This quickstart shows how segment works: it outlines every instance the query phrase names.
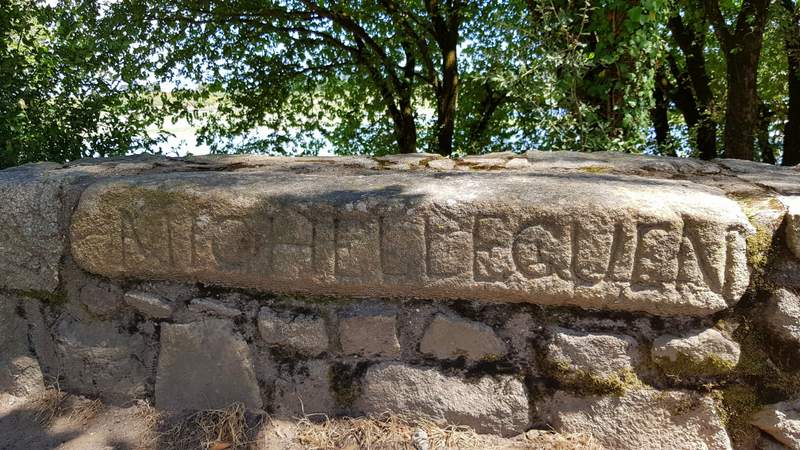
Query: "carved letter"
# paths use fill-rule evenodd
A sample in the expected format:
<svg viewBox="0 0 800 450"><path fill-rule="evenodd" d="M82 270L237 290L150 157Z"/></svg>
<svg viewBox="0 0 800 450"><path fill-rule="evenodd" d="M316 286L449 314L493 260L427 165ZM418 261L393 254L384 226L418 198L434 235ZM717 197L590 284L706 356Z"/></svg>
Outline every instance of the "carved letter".
<svg viewBox="0 0 800 450"><path fill-rule="evenodd" d="M504 218L496 217L484 217L476 220L474 238L475 242L474 259L474 276L476 281L503 281L514 272L514 264L511 249L512 233Z"/></svg>
<svg viewBox="0 0 800 450"><path fill-rule="evenodd" d="M358 277L364 280L379 277L380 271L380 253L379 224L377 220L362 221L358 220L342 220L337 223L336 230L336 276Z"/></svg>
<svg viewBox="0 0 800 450"><path fill-rule="evenodd" d="M564 226L543 224L528 226L518 233L513 243L513 256L518 270L527 277L538 278L554 274L563 279L571 279L570 265L571 261L571 245L570 226Z"/></svg>
<svg viewBox="0 0 800 450"><path fill-rule="evenodd" d="M472 276L472 245L473 233L471 221L467 224L463 218L451 218L444 214L437 214L428 218L427 225L427 260L428 275L432 277Z"/></svg>
<svg viewBox="0 0 800 450"><path fill-rule="evenodd" d="M681 246L682 228L680 224L672 223L663 223L658 225L640 224L638 228L638 237L633 282L648 285L655 285L675 282L678 274L678 262L677 257Z"/></svg>
<svg viewBox="0 0 800 450"><path fill-rule="evenodd" d="M387 275L400 276L406 276L416 280L423 273L425 265L425 235L424 224L395 218L382 218L381 252L383 273Z"/></svg>

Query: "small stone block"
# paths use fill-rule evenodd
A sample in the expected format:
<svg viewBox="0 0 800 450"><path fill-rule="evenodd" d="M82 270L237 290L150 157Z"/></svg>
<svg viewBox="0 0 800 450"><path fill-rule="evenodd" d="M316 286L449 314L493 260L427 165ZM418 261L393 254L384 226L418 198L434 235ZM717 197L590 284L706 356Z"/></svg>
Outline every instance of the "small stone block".
<svg viewBox="0 0 800 450"><path fill-rule="evenodd" d="M130 291L125 293L124 298L125 302L130 306L135 309L143 315L150 318L162 319L169 318L172 314L175 306L165 299L159 296L139 291Z"/></svg>
<svg viewBox="0 0 800 450"><path fill-rule="evenodd" d="M396 314L377 314L375 315L360 315L342 318L340 322L340 341L343 353L350 355L354 355L374 357L380 356L387 357L395 357L400 355L400 346L397 335L397 325Z"/></svg>

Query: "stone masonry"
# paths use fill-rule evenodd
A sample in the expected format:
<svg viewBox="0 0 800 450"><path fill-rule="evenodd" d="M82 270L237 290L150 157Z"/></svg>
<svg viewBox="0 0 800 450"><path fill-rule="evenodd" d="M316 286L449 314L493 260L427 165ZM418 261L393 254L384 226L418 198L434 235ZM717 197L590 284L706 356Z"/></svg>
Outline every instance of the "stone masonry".
<svg viewBox="0 0 800 450"><path fill-rule="evenodd" d="M251 411L280 417L401 414L509 437L535 429L590 433L607 449L794 448L798 441L797 405L800 400L800 224L800 170L732 160L703 161L606 153L532 152L522 155L502 153L453 160L426 154L369 158L279 158L252 156L168 158L144 156L29 165L0 172L0 391L17 396L33 395L49 386L122 404L144 398L171 415L241 403Z"/></svg>

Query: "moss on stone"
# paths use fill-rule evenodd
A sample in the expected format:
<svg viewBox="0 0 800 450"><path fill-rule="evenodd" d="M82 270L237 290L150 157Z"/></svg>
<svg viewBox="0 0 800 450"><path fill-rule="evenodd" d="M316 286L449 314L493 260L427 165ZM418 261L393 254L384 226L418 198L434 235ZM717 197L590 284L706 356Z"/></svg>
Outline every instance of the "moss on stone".
<svg viewBox="0 0 800 450"><path fill-rule="evenodd" d="M740 343L741 351L739 362L729 378L733 383L713 392L722 420L735 444L745 447L758 435L758 431L749 424L752 414L766 405L790 398L796 398L800 393L800 372L783 370L771 360L769 349L772 343L762 328L753 323L752 319L745 315L734 333L734 339Z"/></svg>
<svg viewBox="0 0 800 450"><path fill-rule="evenodd" d="M613 168L606 166L587 166L578 168L580 172L596 174L609 173L612 169Z"/></svg>
<svg viewBox="0 0 800 450"><path fill-rule="evenodd" d="M742 385L732 385L720 390L714 391L713 396L715 400L720 418L723 424L732 438L737 441L741 441L746 439L748 435L754 432L749 423L751 416L760 409L761 405L754 387Z"/></svg>
<svg viewBox="0 0 800 450"><path fill-rule="evenodd" d="M61 291L50 292L42 290L26 290L17 292L20 296L41 301L41 302L56 305L66 303L68 299L66 293Z"/></svg>
<svg viewBox="0 0 800 450"><path fill-rule="evenodd" d="M757 222L751 218L751 224L756 228L756 233L746 238L747 246L747 258L750 265L755 271L763 272L769 259L769 254L772 244L773 232L766 226Z"/></svg>
<svg viewBox="0 0 800 450"><path fill-rule="evenodd" d="M746 238L747 246L747 257L749 265L759 274L763 272L769 260L769 255L772 245L773 238L775 230L768 225L757 220L758 212L766 210L782 211L785 209L782 203L776 197L763 197L733 194L731 196L741 207L750 222L756 230L755 234L751 235Z"/></svg>
<svg viewBox="0 0 800 450"><path fill-rule="evenodd" d="M734 362L720 357L716 355L709 355L700 361L689 357L683 354L678 354L674 361L668 358L658 358L656 362L663 369L665 373L676 376L716 376L729 373L737 366Z"/></svg>
<svg viewBox="0 0 800 450"><path fill-rule="evenodd" d="M605 375L594 373L588 370L580 369L575 369L566 363L560 362L554 365L554 376L567 388L580 395L612 395L621 396L628 390L641 388L645 386L633 370L627 369L620 370L611 374Z"/></svg>
<svg viewBox="0 0 800 450"><path fill-rule="evenodd" d="M690 394L688 395L680 395L676 396L674 392L666 391L662 391L656 396L656 400L667 410L674 416L682 416L690 413L701 407L703 402L700 396Z"/></svg>
<svg viewBox="0 0 800 450"><path fill-rule="evenodd" d="M328 373L329 384L338 405L346 409L351 407L360 394L361 390L360 379L366 371L368 366L367 363L360 363L353 365L342 363L335 363L330 366Z"/></svg>
<svg viewBox="0 0 800 450"><path fill-rule="evenodd" d="M490 354L483 356L480 361L482 362L491 363L497 362L502 360L504 356L505 355L493 354Z"/></svg>

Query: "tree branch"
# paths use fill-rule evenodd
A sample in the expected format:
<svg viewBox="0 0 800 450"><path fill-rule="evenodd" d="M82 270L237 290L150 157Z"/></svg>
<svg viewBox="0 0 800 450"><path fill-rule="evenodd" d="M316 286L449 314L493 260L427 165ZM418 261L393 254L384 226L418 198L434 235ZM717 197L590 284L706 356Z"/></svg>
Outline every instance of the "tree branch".
<svg viewBox="0 0 800 450"><path fill-rule="evenodd" d="M706 16L711 23L716 34L724 51L729 52L732 46L732 36L723 16L719 6L719 0L703 0L703 8Z"/></svg>

